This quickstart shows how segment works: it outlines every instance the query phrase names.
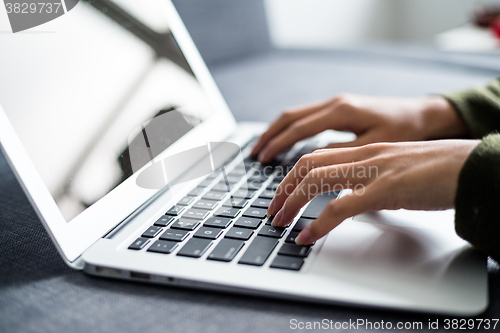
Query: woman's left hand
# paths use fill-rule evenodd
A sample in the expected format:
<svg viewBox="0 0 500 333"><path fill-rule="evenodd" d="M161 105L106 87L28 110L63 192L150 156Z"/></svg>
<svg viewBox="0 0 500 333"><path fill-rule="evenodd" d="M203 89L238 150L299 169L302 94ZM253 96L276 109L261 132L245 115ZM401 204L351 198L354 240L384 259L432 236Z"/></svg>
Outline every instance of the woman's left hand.
<svg viewBox="0 0 500 333"><path fill-rule="evenodd" d="M308 245L321 238L347 218L372 210L395 209L433 210L453 208L454 200L460 171L465 161L473 149L479 144L480 140L436 140L438 141L391 143L376 143L354 148L323 149L303 156L280 184L268 210L268 215L274 215L273 226L284 226L291 223L302 207L320 193L343 189L353 189L351 194L329 202L319 217L300 233L296 240L298 244Z"/></svg>

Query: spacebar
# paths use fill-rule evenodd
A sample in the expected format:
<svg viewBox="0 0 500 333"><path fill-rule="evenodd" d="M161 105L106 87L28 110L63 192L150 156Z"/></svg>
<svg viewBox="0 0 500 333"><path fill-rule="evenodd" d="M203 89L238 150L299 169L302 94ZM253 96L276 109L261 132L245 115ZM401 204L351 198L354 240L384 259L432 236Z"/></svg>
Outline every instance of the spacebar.
<svg viewBox="0 0 500 333"><path fill-rule="evenodd" d="M340 192L337 191L333 191L331 192L323 193L314 198L309 204L305 210L301 217L312 219L316 219L321 213L328 203L332 200L337 198Z"/></svg>
<svg viewBox="0 0 500 333"><path fill-rule="evenodd" d="M257 236L250 245L238 263L243 264L258 266L262 266L270 255L278 243L278 240L269 237Z"/></svg>

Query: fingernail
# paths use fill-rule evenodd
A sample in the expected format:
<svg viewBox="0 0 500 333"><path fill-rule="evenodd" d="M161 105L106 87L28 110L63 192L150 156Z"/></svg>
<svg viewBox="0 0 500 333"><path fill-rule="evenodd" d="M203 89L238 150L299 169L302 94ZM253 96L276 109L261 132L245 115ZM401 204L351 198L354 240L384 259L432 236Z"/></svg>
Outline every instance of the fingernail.
<svg viewBox="0 0 500 333"><path fill-rule="evenodd" d="M301 245L307 245L311 243L311 235L308 228L307 228L303 230L299 234L295 239L296 244Z"/></svg>
<svg viewBox="0 0 500 333"><path fill-rule="evenodd" d="M279 226L279 222L281 221L283 213L283 209L281 209L276 215L273 219L271 223L271 225L275 227Z"/></svg>

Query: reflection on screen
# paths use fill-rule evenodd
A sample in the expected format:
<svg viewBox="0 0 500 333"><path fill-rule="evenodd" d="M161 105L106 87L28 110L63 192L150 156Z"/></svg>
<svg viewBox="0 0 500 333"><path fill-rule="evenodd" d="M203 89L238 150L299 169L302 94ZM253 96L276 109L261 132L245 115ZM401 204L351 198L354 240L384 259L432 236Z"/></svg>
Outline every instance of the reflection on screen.
<svg viewBox="0 0 500 333"><path fill-rule="evenodd" d="M123 0L119 1L95 0L90 4L82 1L69 13L53 21L23 33L1 35L2 50L9 50L0 54L0 101L34 164L67 221L71 219L101 198L131 175L137 168L130 164L133 147L129 147L129 137L135 128L153 118L174 110L179 113L165 129L168 138L155 154L159 153L211 114L208 100L180 50L154 0ZM135 156L133 160L145 164L150 161L150 156ZM198 122L188 121L197 118Z"/></svg>

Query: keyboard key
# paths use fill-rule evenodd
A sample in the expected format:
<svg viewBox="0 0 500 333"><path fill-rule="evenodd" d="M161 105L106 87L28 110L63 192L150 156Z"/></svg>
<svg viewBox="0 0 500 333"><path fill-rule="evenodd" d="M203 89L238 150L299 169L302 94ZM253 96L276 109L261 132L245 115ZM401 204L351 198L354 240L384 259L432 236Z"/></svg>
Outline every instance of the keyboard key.
<svg viewBox="0 0 500 333"><path fill-rule="evenodd" d="M218 216L231 218L235 218L238 213L239 213L239 209L234 208L222 207L221 206L214 214L214 216Z"/></svg>
<svg viewBox="0 0 500 333"><path fill-rule="evenodd" d="M284 255L298 257L304 258L308 256L311 251L311 247L309 246L303 246L295 244L283 244L278 253L280 255Z"/></svg>
<svg viewBox="0 0 500 333"><path fill-rule="evenodd" d="M237 198L241 198L250 199L255 193L255 191L253 191L246 189L239 189L232 194L233 197ZM273 195L274 197L274 194Z"/></svg>
<svg viewBox="0 0 500 333"><path fill-rule="evenodd" d="M192 209L187 210L182 216L183 218L187 218L201 220L208 216L209 212L205 210L190 208Z"/></svg>
<svg viewBox="0 0 500 333"><path fill-rule="evenodd" d="M266 225L271 225L274 218L274 216L270 216L272 217L267 218L266 223ZM285 226L284 227L284 228L288 228L289 225Z"/></svg>
<svg viewBox="0 0 500 333"><path fill-rule="evenodd" d="M194 198L189 196L187 196L185 197L178 202L177 205L182 206L187 206L193 202L194 200Z"/></svg>
<svg viewBox="0 0 500 333"><path fill-rule="evenodd" d="M340 192L335 191L333 192L323 193L317 196L313 199L311 201L301 216L305 218L316 219L321 213L327 204L332 200L336 199Z"/></svg>
<svg viewBox="0 0 500 333"><path fill-rule="evenodd" d="M273 180L273 182L277 182L279 183L285 178L285 174L280 172L280 173L277 174Z"/></svg>
<svg viewBox="0 0 500 333"><path fill-rule="evenodd" d="M188 231L182 230L168 229L161 235L159 239L161 240L165 240L179 242L184 241L189 234L189 232Z"/></svg>
<svg viewBox="0 0 500 333"><path fill-rule="evenodd" d="M275 182L271 182L273 183L270 183L267 187L268 190L272 190L274 193L279 185L279 183Z"/></svg>
<svg viewBox="0 0 500 333"><path fill-rule="evenodd" d="M195 197L201 194L204 190L204 188L198 187L197 187L187 194L189 196L193 196Z"/></svg>
<svg viewBox="0 0 500 333"><path fill-rule="evenodd" d="M279 241L271 238L263 237L256 237L252 242L238 263L243 264L259 266L262 266L270 255L278 243Z"/></svg>
<svg viewBox="0 0 500 333"><path fill-rule="evenodd" d="M268 225L264 225L260 230L258 235L261 236L271 237L276 238L280 238L284 235L285 231L285 228L269 226Z"/></svg>
<svg viewBox="0 0 500 333"><path fill-rule="evenodd" d="M253 229L257 229L259 226L261 222L261 220L256 218L240 217L235 223L234 225L238 227L241 227Z"/></svg>
<svg viewBox="0 0 500 333"><path fill-rule="evenodd" d="M317 140L308 140L307 143L300 149L305 153L303 154L309 153L318 148L319 141Z"/></svg>
<svg viewBox="0 0 500 333"><path fill-rule="evenodd" d="M202 256L211 245L212 241L208 239L200 238L191 238L180 250L177 254L179 256L185 256L189 257L198 258Z"/></svg>
<svg viewBox="0 0 500 333"><path fill-rule="evenodd" d="M255 191L259 189L262 185L261 183L257 182L246 182L242 184L241 188L247 188L249 190Z"/></svg>
<svg viewBox="0 0 500 333"><path fill-rule="evenodd" d="M231 176L241 176L245 175L247 171L246 170L245 168L235 168L235 169L231 171L228 175Z"/></svg>
<svg viewBox="0 0 500 333"><path fill-rule="evenodd" d="M285 243L290 243L295 244L295 238L298 236L299 232L293 231L292 230L288 236L285 241Z"/></svg>
<svg viewBox="0 0 500 333"><path fill-rule="evenodd" d="M282 152L278 155L276 156L275 160L278 161L283 161L285 157L290 151L290 149L288 149Z"/></svg>
<svg viewBox="0 0 500 333"><path fill-rule="evenodd" d="M290 270L299 271L302 266L304 262L304 260L300 258L293 257L283 256L278 255L273 261L269 267L276 268Z"/></svg>
<svg viewBox="0 0 500 333"><path fill-rule="evenodd" d="M219 201L226 196L226 193L222 192L207 192L202 198L206 200L210 200Z"/></svg>
<svg viewBox="0 0 500 333"><path fill-rule="evenodd" d="M230 197L227 201L224 202L223 206L227 207L231 207L240 209L245 207L248 204L249 200L247 199Z"/></svg>
<svg viewBox="0 0 500 333"><path fill-rule="evenodd" d="M221 182L216 184L212 187L213 192L214 191L223 192L230 192L232 188L231 189L231 184L226 184Z"/></svg>
<svg viewBox="0 0 500 333"><path fill-rule="evenodd" d="M222 239L212 252L206 259L228 262L232 261L244 245L244 242L242 241L230 239Z"/></svg>
<svg viewBox="0 0 500 333"><path fill-rule="evenodd" d="M221 181L225 183L226 181L231 184L233 184L237 183L241 180L242 176L243 175L228 175L225 177L223 176Z"/></svg>
<svg viewBox="0 0 500 333"><path fill-rule="evenodd" d="M177 229L190 230L190 231L195 229L199 224L201 222L199 222L195 220L185 219L182 218L172 224L171 228Z"/></svg>
<svg viewBox="0 0 500 333"><path fill-rule="evenodd" d="M269 207L271 200L272 199L257 198L251 205L252 207L263 208L267 209Z"/></svg>
<svg viewBox="0 0 500 333"><path fill-rule="evenodd" d="M176 248L178 244L177 242L162 240L158 240L151 245L147 251L150 252L155 252L164 254L168 254L172 252Z"/></svg>
<svg viewBox="0 0 500 333"><path fill-rule="evenodd" d="M252 156L249 156L244 159L244 165L247 166L259 166L260 164L256 159L256 158Z"/></svg>
<svg viewBox="0 0 500 333"><path fill-rule="evenodd" d="M275 191L267 189L263 191L259 196L259 198L270 199L272 199L274 197L275 193Z"/></svg>
<svg viewBox="0 0 500 333"><path fill-rule="evenodd" d="M220 171L215 171L211 173L207 178L208 179L214 179L218 177L221 173Z"/></svg>
<svg viewBox="0 0 500 333"><path fill-rule="evenodd" d="M314 221L313 220L304 218L299 218L294 226L292 230L295 231L301 231L305 228L310 224Z"/></svg>
<svg viewBox="0 0 500 333"><path fill-rule="evenodd" d="M231 220L230 218L220 217L211 217L205 221L203 225L209 227L221 228L225 229L226 228L231 224Z"/></svg>
<svg viewBox="0 0 500 333"><path fill-rule="evenodd" d="M153 238L163 229L160 227L154 226L150 226L142 235L142 237Z"/></svg>
<svg viewBox="0 0 500 333"><path fill-rule="evenodd" d="M171 216L161 216L154 224L155 226L162 227L168 226L171 222L175 220L175 217Z"/></svg>
<svg viewBox="0 0 500 333"><path fill-rule="evenodd" d="M181 206L175 205L168 210L165 215L177 216L181 214L184 211L185 207Z"/></svg>
<svg viewBox="0 0 500 333"><path fill-rule="evenodd" d="M208 200L204 200L202 199L198 201L192 206L194 208L207 210L211 210L219 203L214 201Z"/></svg>
<svg viewBox="0 0 500 333"><path fill-rule="evenodd" d="M222 232L222 231L223 230L214 228L206 227L202 227L192 236L194 237L205 238L214 240L217 239Z"/></svg>
<svg viewBox="0 0 500 333"><path fill-rule="evenodd" d="M260 171L264 176L269 177L273 174L275 170L275 166L270 165L266 165L265 167L260 170Z"/></svg>
<svg viewBox="0 0 500 333"><path fill-rule="evenodd" d="M266 181L269 178L263 175L255 174L251 176L247 179L251 182L255 182L262 183Z"/></svg>
<svg viewBox="0 0 500 333"><path fill-rule="evenodd" d="M128 248L128 249L135 250L139 250L143 248L148 244L150 240L148 238L140 237L139 236Z"/></svg>
<svg viewBox="0 0 500 333"><path fill-rule="evenodd" d="M207 179L203 181L197 186L202 187L208 187L213 181L213 179Z"/></svg>
<svg viewBox="0 0 500 333"><path fill-rule="evenodd" d="M243 216L250 217L258 218L262 219L266 217L267 215L267 209L257 208L250 207L250 208L246 210L243 214Z"/></svg>
<svg viewBox="0 0 500 333"><path fill-rule="evenodd" d="M228 231L225 235L225 237L230 238L238 239L243 240L247 240L253 235L253 231L252 230L234 227L228 230Z"/></svg>

